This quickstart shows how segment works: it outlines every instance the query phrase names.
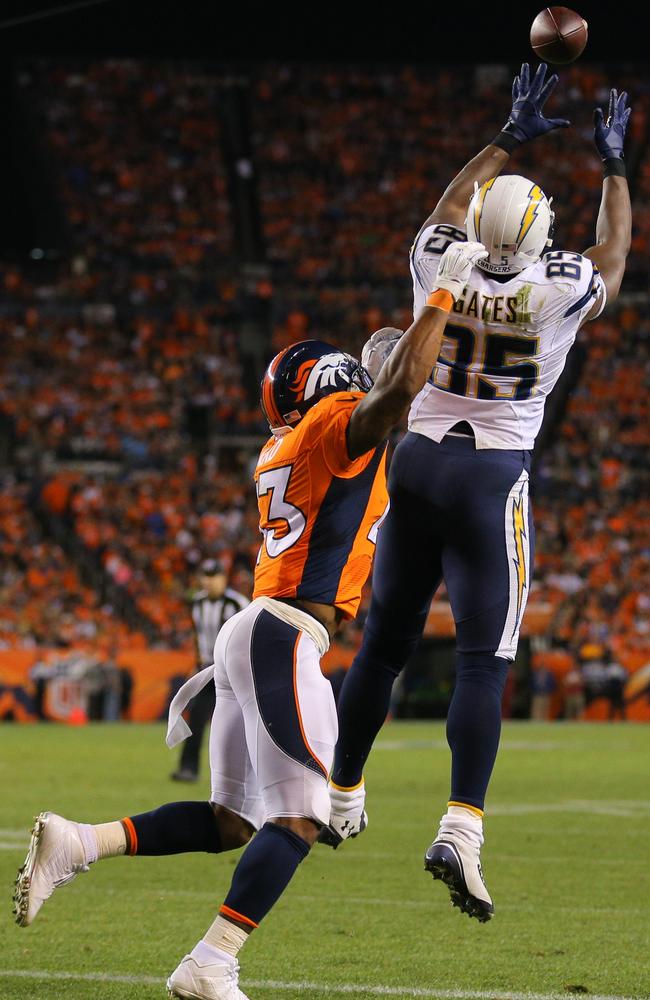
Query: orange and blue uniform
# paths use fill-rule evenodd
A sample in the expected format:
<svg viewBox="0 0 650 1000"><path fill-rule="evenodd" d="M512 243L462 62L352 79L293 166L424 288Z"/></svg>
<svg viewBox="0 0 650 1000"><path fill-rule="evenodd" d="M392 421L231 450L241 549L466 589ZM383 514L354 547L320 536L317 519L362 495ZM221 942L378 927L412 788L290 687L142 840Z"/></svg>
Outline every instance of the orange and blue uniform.
<svg viewBox="0 0 650 1000"><path fill-rule="evenodd" d="M347 431L351 415L364 392L338 392L327 396L310 408L294 430L282 437L270 439L261 451L255 473L261 529L264 536L255 573L254 596L286 597L333 605L347 618L353 618L358 610L362 590L370 571L378 526L387 510L388 498L386 483L386 443L353 460L348 457Z"/></svg>
<svg viewBox="0 0 650 1000"><path fill-rule="evenodd" d="M220 914L250 929L257 927L308 852L310 843L278 821L284 817L305 818L322 827L329 822L331 809L327 783L339 729L332 685L323 675L319 664L329 645L328 629L303 607L276 599L290 598L335 606L345 618L355 617L371 566L377 532L388 506L385 443L352 460L348 457L347 436L351 415L366 392L347 389L324 395L301 413L307 385L307 401L343 381L361 389L368 377L358 362L318 341L297 345L297 362L306 362L296 390L296 372L290 367L279 375L277 358L263 384L264 409L273 428L296 426L285 435L272 437L261 451L255 474L263 542L256 569L252 604L227 620L214 646L214 664L188 680L171 704L167 739L170 746L188 734L180 713L205 683L214 682L216 695L210 738L211 801L245 820L257 833L237 866Z"/></svg>

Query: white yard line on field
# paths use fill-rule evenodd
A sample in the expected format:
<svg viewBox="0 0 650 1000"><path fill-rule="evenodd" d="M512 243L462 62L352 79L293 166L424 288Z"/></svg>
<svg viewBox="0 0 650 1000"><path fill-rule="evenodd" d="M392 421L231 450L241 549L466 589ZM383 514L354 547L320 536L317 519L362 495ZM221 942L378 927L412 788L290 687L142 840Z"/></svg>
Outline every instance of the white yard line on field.
<svg viewBox="0 0 650 1000"><path fill-rule="evenodd" d="M571 813L595 815L620 816L638 818L650 813L650 801L644 800L566 800L561 802L490 804L487 808L487 813L490 817L495 816L515 816L533 814L556 813Z"/></svg>
<svg viewBox="0 0 650 1000"><path fill-rule="evenodd" d="M373 750L386 750L391 751L400 750L423 749L450 750L446 740L442 739L435 740L429 739L412 739L408 740L388 740L378 741L374 746Z"/></svg>
<svg viewBox="0 0 650 1000"><path fill-rule="evenodd" d="M380 906L430 910L438 905L435 899L429 900L418 900L379 898L369 898L344 895L337 896L318 893L315 895L292 895L293 899L311 903L315 900L334 903L338 905L351 905L375 907ZM543 906L545 911L573 913L605 914L622 912L643 915L647 915L647 907L631 907L625 904L618 907L579 906L555 905L544 900ZM529 912L539 912L539 904L525 903L507 903L499 902L498 907L499 911Z"/></svg>
<svg viewBox="0 0 650 1000"><path fill-rule="evenodd" d="M568 993L544 993L503 991L499 987L492 990L448 990L403 986L372 985L345 983L319 983L306 981L290 982L270 980L244 980L242 986L281 992L314 992L319 995L338 993L361 996L385 996L430 998L434 1000L566 1000ZM90 973L36 970L0 970L0 978L33 979L47 981L69 981L119 983L149 985L163 985L162 977L105 973ZM637 998L615 995L602 995L589 993L589 1000L639 1000L640 994Z"/></svg>
<svg viewBox="0 0 650 1000"><path fill-rule="evenodd" d="M446 739L390 739L378 741L374 746L374 750L400 751L405 750L441 750L448 751L449 747ZM504 751L513 750L536 751L559 750L571 749L571 753L576 747L568 748L566 744L555 742L548 742L517 740L503 740L500 744L500 750Z"/></svg>
<svg viewBox="0 0 650 1000"><path fill-rule="evenodd" d="M0 977L4 978L29 979L52 981L68 981L121 983L151 985L160 985L163 981L161 977L108 973L88 973L61 971L54 970L50 971L40 970L0 970Z"/></svg>
<svg viewBox="0 0 650 1000"><path fill-rule="evenodd" d="M435 899L399 899L383 897L360 897L341 894L326 894L319 892L317 898L319 903L332 904L338 908L345 906L375 907L379 906L394 907L398 905L402 909L429 910L437 904ZM598 914L612 914L621 913L647 915L647 907L632 907L628 905L600 907L591 905L579 906L555 905L544 900L544 910L556 912ZM147 887L142 887L137 890L142 895L153 896L158 899L175 898L182 898L215 902L215 892ZM85 892L98 892L103 896L118 895L125 893L132 894L132 886L114 887L85 885ZM534 912L538 911L540 905L529 903L499 903L499 911ZM291 900L314 904L315 895L292 893Z"/></svg>
<svg viewBox="0 0 650 1000"><path fill-rule="evenodd" d="M432 998L432 1000L567 1000L567 993L536 993L504 991L496 987L493 991L479 990L440 990L429 988L352 984L326 984L310 982L300 982L288 983L273 981L256 981L250 980L243 983L246 987L283 991L313 991L318 994L337 993L366 996L386 996ZM589 1000L639 1000L637 998L588 994Z"/></svg>

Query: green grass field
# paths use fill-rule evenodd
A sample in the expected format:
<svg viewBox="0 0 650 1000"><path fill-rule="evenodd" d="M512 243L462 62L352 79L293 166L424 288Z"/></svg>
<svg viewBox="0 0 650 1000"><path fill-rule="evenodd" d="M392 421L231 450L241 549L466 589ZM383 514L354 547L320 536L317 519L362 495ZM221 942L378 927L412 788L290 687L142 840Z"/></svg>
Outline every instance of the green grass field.
<svg viewBox="0 0 650 1000"><path fill-rule="evenodd" d="M516 999L524 993L546 998L587 992L610 997L650 997L650 727L630 725L507 724L490 794L483 863L496 908L495 920L483 926L452 909L445 889L423 872L422 855L434 835L447 796L448 754L441 724L393 723L385 728L367 770L369 830L336 852L318 846L304 863L285 896L242 952L242 987L253 1000L402 996ZM212 920L227 887L237 855L109 860L57 892L30 929L17 928L10 915L12 881L23 856L33 814L47 808L90 823L118 818L179 797L199 797L209 786L176 786L167 779L176 757L165 749L161 725L84 727L0 726L0 784L3 790L0 837L4 914L0 926L0 996L3 1000L164 998L164 979Z"/></svg>

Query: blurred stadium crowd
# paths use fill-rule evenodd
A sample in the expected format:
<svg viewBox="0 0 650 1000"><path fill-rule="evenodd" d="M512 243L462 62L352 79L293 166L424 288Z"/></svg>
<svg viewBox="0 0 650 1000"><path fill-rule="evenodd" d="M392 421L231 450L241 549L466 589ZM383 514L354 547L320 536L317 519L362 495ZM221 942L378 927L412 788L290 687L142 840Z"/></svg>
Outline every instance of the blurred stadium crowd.
<svg viewBox="0 0 650 1000"><path fill-rule="evenodd" d="M412 316L407 254L411 240L454 172L497 132L508 106L509 67L440 70L315 68L274 65L257 69L250 79L250 160L228 154L222 105L227 73L143 62L117 61L73 65L46 63L25 65L18 84L50 153L64 210L68 247L60 261L3 262L0 325L4 354L0 370L0 429L6 458L0 510L0 643L4 648L97 643L183 648L192 640L186 600L198 562L211 555L228 561L236 589L249 591L259 534L250 472L264 429L255 394L264 360L291 341L316 336L355 350L380 325L407 327ZM601 166L591 148L591 107L605 101L611 84L629 90L634 109L628 158L633 196L634 238L621 305L582 331L569 376L575 384L566 406L552 408L537 462L534 498L538 523L536 577L530 600L551 605L551 627L537 645L538 666L574 665L605 656L632 670L650 659L650 567L647 462L650 316L647 283L650 260L650 158L646 157L650 87L645 72L624 69L614 81L593 66L564 70L555 105L575 126L527 149L510 168L534 176L556 201L556 245L579 251L592 244L601 183ZM263 250L253 267L242 267L232 176L253 177Z"/></svg>

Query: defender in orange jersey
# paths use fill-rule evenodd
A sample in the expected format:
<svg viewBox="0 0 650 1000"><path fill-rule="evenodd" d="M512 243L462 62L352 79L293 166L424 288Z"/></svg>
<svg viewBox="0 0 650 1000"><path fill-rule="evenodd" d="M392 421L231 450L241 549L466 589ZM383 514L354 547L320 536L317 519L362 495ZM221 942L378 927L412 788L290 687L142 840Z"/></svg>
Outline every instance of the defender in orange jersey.
<svg viewBox="0 0 650 1000"><path fill-rule="evenodd" d="M321 673L320 661L340 620L355 616L369 571L378 528L387 508L385 465L386 436L424 385L437 358L449 310L463 290L474 262L486 254L480 243L456 243L443 255L434 290L418 319L399 340L381 330L371 338L362 355L371 373L355 359L327 344L311 340L290 347L272 361L262 383L262 404L273 434L261 452L255 475L263 540L256 570L254 600L224 624L215 643L214 664L189 679L171 704L167 740L170 747L190 733L180 714L192 696L213 679L217 697L210 738L211 801L170 803L150 812L98 826L75 823L47 811L38 817L29 852L16 883L15 901L18 924L29 925L53 890L97 860L121 854L158 855L193 851L220 852L243 846L255 834L236 867L229 891L213 924L167 980L170 996L200 1000L248 1000L238 985L237 952L283 892L331 815L327 783L337 736L337 718L331 685Z"/></svg>
<svg viewBox="0 0 650 1000"><path fill-rule="evenodd" d="M310 409L289 435L271 438L261 452L255 474L260 515L260 527L264 537L255 574L254 598L265 595L281 599L305 600L333 608L335 620L356 616L363 586L369 574L378 526L387 510L385 441L351 462L346 446L351 416L365 393L356 390L332 393ZM350 364L346 356L315 340L294 346L273 362L276 372L289 365L310 363L312 374L321 378L334 371L338 379ZM359 374L351 378L361 381L368 376L359 367ZM338 370L329 363L337 358ZM310 356L309 362L302 361L304 355Z"/></svg>

